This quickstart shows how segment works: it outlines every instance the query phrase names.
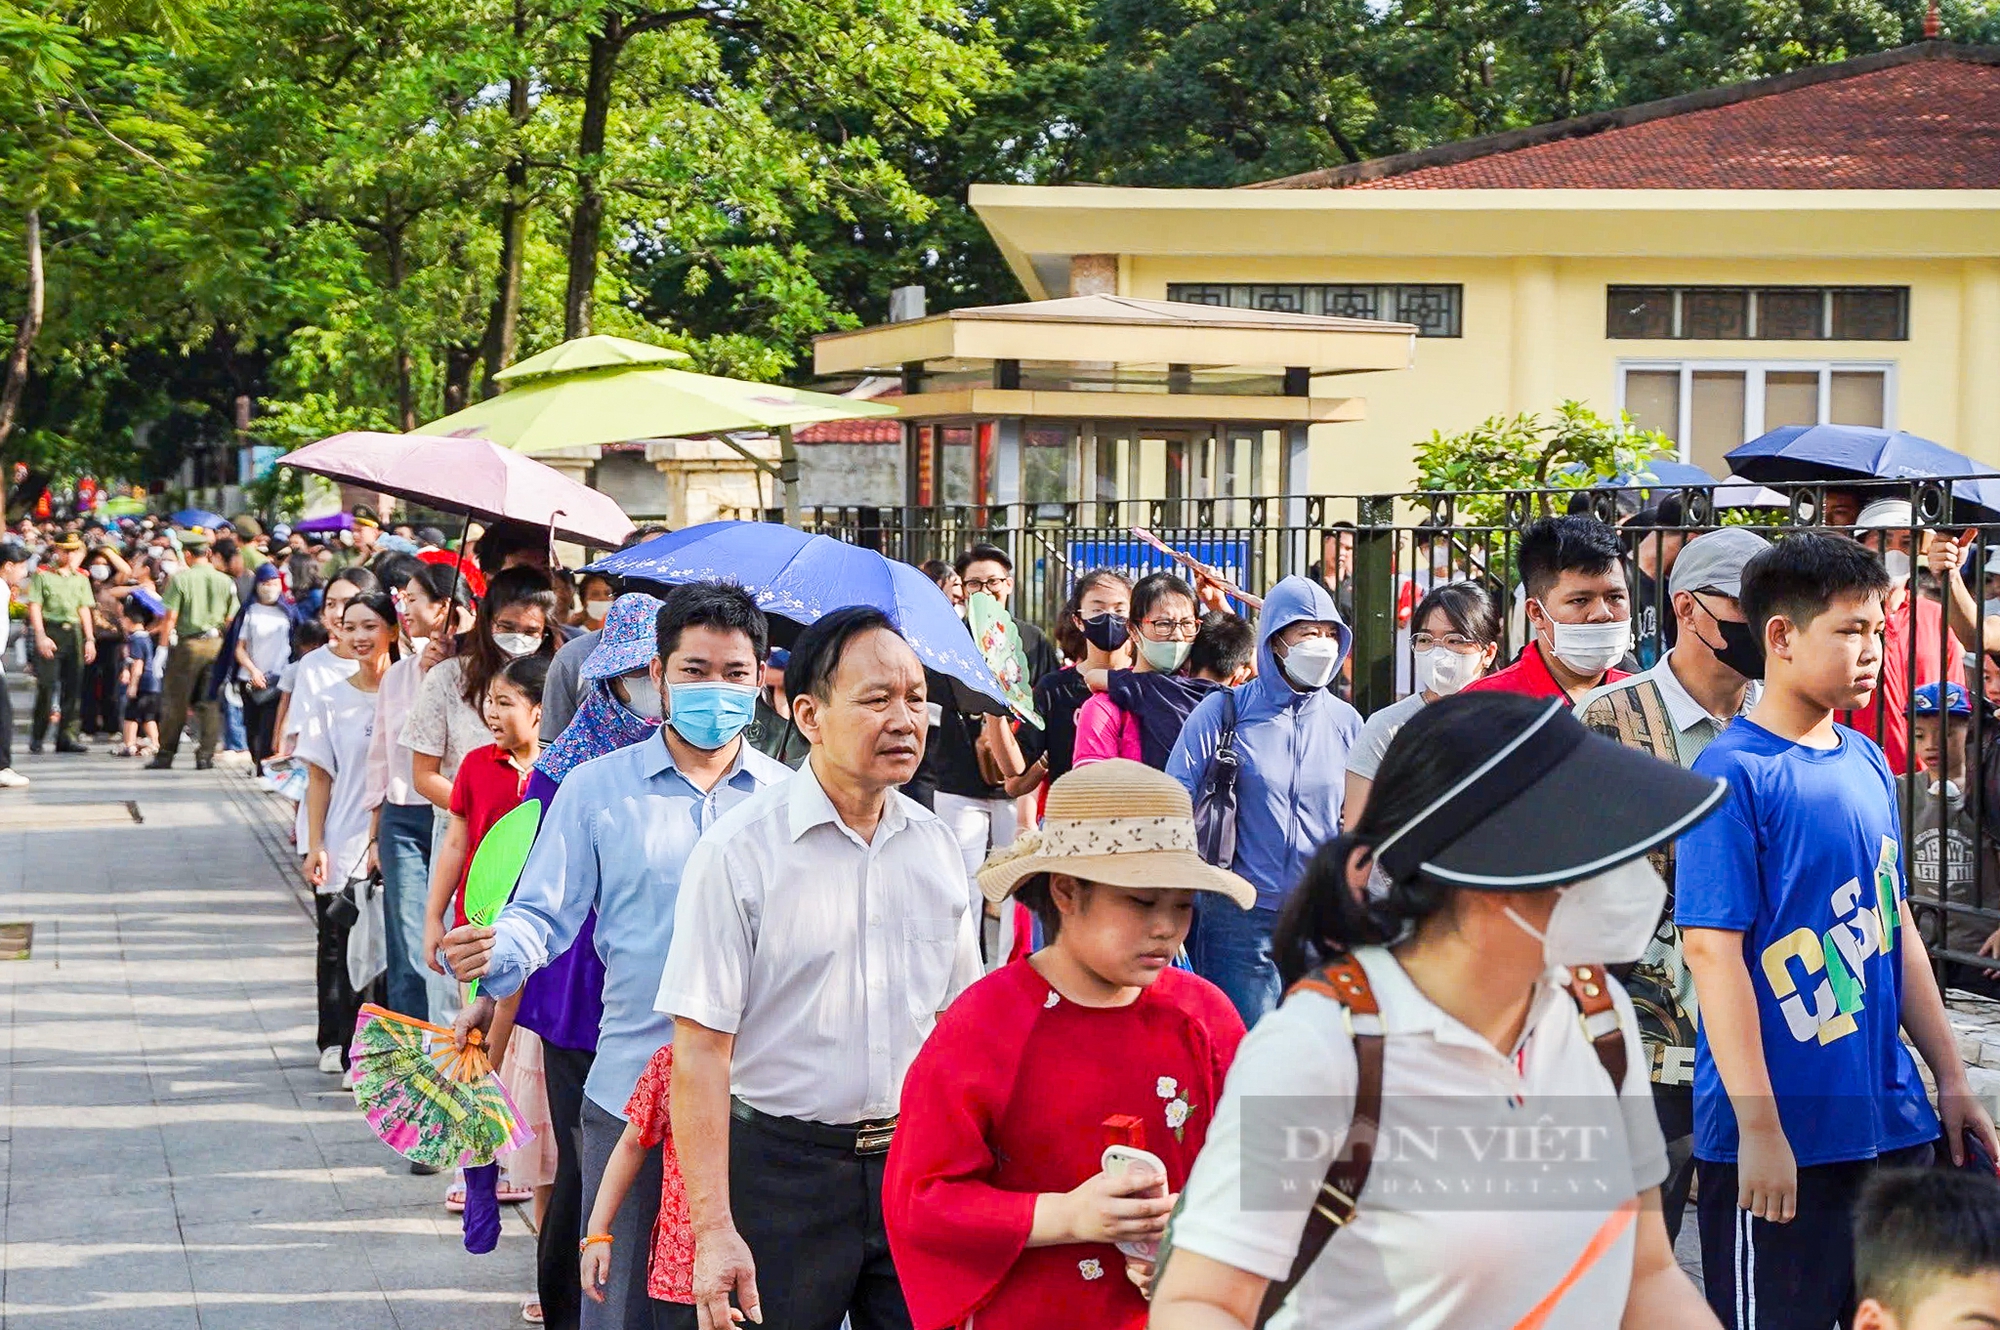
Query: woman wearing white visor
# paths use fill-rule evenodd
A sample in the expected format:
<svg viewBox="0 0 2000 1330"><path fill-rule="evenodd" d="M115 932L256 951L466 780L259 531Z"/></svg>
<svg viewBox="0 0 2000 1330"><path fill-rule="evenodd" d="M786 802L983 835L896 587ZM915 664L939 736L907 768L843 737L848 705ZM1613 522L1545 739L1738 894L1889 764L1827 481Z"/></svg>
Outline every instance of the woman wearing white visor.
<svg viewBox="0 0 2000 1330"><path fill-rule="evenodd" d="M1705 1302L1673 1261L1656 1197L1667 1167L1633 1008L1602 966L1637 960L1658 920L1665 889L1643 855L1705 816L1724 786L1587 733L1562 702L1488 692L1444 698L1418 711L1389 745L1360 823L1319 850L1281 918L1276 946L1291 993L1246 1039L1168 1235L1149 1323L1154 1330L1337 1326L1345 1330L1596 1330L1608 1326L1715 1326Z"/></svg>

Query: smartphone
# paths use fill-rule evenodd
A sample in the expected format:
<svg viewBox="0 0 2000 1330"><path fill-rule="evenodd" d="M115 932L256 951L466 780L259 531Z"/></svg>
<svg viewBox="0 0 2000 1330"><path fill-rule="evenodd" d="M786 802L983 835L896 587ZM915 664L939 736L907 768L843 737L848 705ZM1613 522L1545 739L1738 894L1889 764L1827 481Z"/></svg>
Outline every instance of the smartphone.
<svg viewBox="0 0 2000 1330"><path fill-rule="evenodd" d="M1114 1144L1106 1147L1101 1158L1101 1169L1115 1177L1124 1177L1130 1173L1150 1171L1157 1183L1151 1195L1166 1195L1167 1171L1163 1162L1157 1155L1136 1146ZM1116 1244L1120 1251L1129 1256L1150 1262L1156 1259L1159 1247L1157 1238L1138 1242L1120 1242Z"/></svg>

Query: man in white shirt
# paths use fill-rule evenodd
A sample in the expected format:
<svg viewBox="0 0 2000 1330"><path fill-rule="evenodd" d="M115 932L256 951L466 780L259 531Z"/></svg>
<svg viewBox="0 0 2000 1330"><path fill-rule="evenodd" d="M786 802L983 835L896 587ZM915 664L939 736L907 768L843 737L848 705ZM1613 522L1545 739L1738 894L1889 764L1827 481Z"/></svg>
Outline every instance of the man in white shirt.
<svg viewBox="0 0 2000 1330"><path fill-rule="evenodd" d="M696 1237L694 1295L703 1330L731 1330L730 1295L747 1317L773 1330L834 1325L845 1315L855 1330L908 1330L910 1320L884 1237L880 1190L903 1077L939 1012L980 974L973 910L957 842L945 824L896 789L915 774L929 722L924 672L915 654L881 612L859 606L829 614L799 637L785 675L796 723L812 745L807 764L790 779L763 789L718 820L688 858L657 1006L676 1019L671 1115Z"/></svg>

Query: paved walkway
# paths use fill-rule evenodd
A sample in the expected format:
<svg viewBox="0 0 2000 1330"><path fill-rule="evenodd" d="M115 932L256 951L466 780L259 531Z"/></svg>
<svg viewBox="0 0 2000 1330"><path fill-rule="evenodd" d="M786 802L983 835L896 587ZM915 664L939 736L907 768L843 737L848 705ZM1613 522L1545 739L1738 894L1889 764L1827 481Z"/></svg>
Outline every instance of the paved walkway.
<svg viewBox="0 0 2000 1330"><path fill-rule="evenodd" d="M24 732L17 743L30 791L0 791L0 922L34 922L32 959L0 962L0 1170L5 1225L0 1230L0 1326L8 1330L141 1330L299 1327L485 1330L518 1325L519 1299L532 1288L533 1239L520 1212L509 1209L499 1250L482 1258L463 1252L456 1218L442 1210L443 1177L417 1178L376 1138L337 1080L315 1070L312 923L284 837L287 806L253 786L244 768L155 774L110 756L26 758ZM83 816L126 820L77 829ZM137 824L118 805L136 802Z"/></svg>

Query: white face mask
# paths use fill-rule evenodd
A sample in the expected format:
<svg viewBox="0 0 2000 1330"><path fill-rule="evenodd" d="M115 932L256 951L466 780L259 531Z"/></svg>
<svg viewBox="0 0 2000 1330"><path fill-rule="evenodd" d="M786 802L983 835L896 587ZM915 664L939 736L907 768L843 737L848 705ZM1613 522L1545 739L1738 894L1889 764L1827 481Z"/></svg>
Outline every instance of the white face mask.
<svg viewBox="0 0 2000 1330"><path fill-rule="evenodd" d="M93 580L100 582L108 580L112 573L111 566L104 564L95 564L90 569L90 575Z"/></svg>
<svg viewBox="0 0 2000 1330"><path fill-rule="evenodd" d="M1911 575L1911 558L1906 552L1892 549L1884 552L1881 557L1889 579L1893 582L1906 582Z"/></svg>
<svg viewBox="0 0 2000 1330"><path fill-rule="evenodd" d="M628 709L634 714L648 720L660 720L664 714L660 690L649 675L631 675L622 677L621 681L626 692Z"/></svg>
<svg viewBox="0 0 2000 1330"><path fill-rule="evenodd" d="M1630 620L1616 620L1602 623L1580 624L1563 623L1549 616L1552 652L1567 668L1580 675L1593 676L1601 674L1616 664L1630 650L1631 640Z"/></svg>
<svg viewBox="0 0 2000 1330"><path fill-rule="evenodd" d="M280 597L282 589L279 583L273 579L258 583L255 589L256 598L261 603L267 605L273 605L277 603Z"/></svg>
<svg viewBox="0 0 2000 1330"><path fill-rule="evenodd" d="M543 636L536 634L514 633L494 633L493 640L495 645L501 653L511 659L526 656L538 650L542 644Z"/></svg>
<svg viewBox="0 0 2000 1330"><path fill-rule="evenodd" d="M1336 637L1303 638L1290 647L1282 662L1283 671L1295 688L1308 692L1323 688L1331 681L1340 661L1340 644Z"/></svg>
<svg viewBox="0 0 2000 1330"><path fill-rule="evenodd" d="M1510 906L1503 911L1519 927L1542 942L1547 966L1614 965L1639 961L1655 933L1666 901L1666 886L1644 855L1619 867L1559 889L1560 894L1544 930L1530 925Z"/></svg>
<svg viewBox="0 0 2000 1330"><path fill-rule="evenodd" d="M1418 688L1444 696L1454 694L1481 676L1484 652L1461 653L1441 646L1414 654Z"/></svg>
<svg viewBox="0 0 2000 1330"><path fill-rule="evenodd" d="M594 621L603 622L614 602L610 600L591 600L584 603L586 617Z"/></svg>

